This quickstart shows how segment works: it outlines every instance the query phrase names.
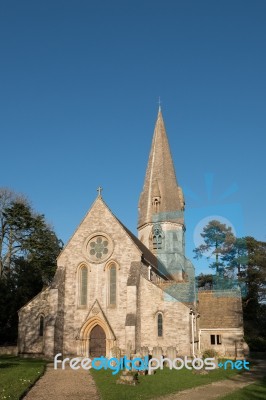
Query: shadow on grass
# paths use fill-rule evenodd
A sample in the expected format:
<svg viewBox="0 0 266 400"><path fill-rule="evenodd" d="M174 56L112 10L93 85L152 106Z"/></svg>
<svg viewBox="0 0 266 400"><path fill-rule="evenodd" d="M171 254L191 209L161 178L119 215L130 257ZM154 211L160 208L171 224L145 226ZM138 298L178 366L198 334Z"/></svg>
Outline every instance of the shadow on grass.
<svg viewBox="0 0 266 400"><path fill-rule="evenodd" d="M0 363L0 369L11 368L16 367L16 366L20 364L15 362L14 363L4 362L6 363L1 363L1 360Z"/></svg>
<svg viewBox="0 0 266 400"><path fill-rule="evenodd" d="M0 362L1 360L2 359L18 359L18 356L14 355L0 355Z"/></svg>
<svg viewBox="0 0 266 400"><path fill-rule="evenodd" d="M44 373L46 368L46 361L38 359L35 359L5 356L0 358L0 399L11 399L15 400L21 399Z"/></svg>

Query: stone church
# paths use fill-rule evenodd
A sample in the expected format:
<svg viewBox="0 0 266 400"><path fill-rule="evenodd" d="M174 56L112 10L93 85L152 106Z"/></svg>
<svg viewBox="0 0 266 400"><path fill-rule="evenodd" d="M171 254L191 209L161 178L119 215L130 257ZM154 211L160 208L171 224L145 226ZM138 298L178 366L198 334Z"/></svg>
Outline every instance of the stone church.
<svg viewBox="0 0 266 400"><path fill-rule="evenodd" d="M182 190L177 181L161 110L159 109L152 142L143 189L139 202L138 237L132 234L112 212L103 200L100 187L96 199L57 259L57 269L52 283L19 310L19 331L18 348L21 355L33 355L51 358L57 353L61 353L65 356L87 356L92 357L143 354L153 354L160 349L162 355L169 355L169 348L179 356L191 356L200 355L207 349L214 349L221 354L234 356L243 354L243 329L241 298L239 290L223 291L204 291L197 293L195 285L195 273L193 265L185 256L185 228L184 215L185 203Z"/></svg>

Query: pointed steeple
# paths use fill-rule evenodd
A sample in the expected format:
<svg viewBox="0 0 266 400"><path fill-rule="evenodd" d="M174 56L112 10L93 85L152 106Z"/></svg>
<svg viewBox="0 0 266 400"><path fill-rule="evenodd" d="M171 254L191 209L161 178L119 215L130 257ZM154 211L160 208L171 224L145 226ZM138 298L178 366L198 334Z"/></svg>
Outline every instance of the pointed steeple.
<svg viewBox="0 0 266 400"><path fill-rule="evenodd" d="M148 223L153 223L156 214L156 221L166 221L167 219L166 213L173 216L172 220L180 221L180 217L181 213L184 209L184 202L182 190L177 183L177 182L173 163L160 105L159 109L152 142L144 184L143 190L140 197L139 204L139 214L138 229ZM176 219L174 216L176 211Z"/></svg>

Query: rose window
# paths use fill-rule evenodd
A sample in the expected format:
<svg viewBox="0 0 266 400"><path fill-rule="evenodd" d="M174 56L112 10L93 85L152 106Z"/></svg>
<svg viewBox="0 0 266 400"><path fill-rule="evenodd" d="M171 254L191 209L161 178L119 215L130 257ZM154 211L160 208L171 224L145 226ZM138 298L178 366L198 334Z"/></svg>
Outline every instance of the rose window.
<svg viewBox="0 0 266 400"><path fill-rule="evenodd" d="M105 237L99 236L90 241L90 255L94 256L98 259L100 259L107 254L108 254L108 241L104 238Z"/></svg>
<svg viewBox="0 0 266 400"><path fill-rule="evenodd" d="M114 245L112 240L110 236L102 232L98 232L91 235L85 240L83 248L83 253L87 259L91 262L98 264L102 264L104 262L110 257L113 252Z"/></svg>

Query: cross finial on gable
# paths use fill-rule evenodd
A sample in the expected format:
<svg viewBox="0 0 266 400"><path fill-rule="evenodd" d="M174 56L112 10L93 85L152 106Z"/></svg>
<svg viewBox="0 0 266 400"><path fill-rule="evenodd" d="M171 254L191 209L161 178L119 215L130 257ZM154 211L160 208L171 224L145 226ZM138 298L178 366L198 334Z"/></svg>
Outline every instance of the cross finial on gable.
<svg viewBox="0 0 266 400"><path fill-rule="evenodd" d="M100 185L97 189L98 195L98 197L101 197L101 193L103 189L102 188Z"/></svg>

